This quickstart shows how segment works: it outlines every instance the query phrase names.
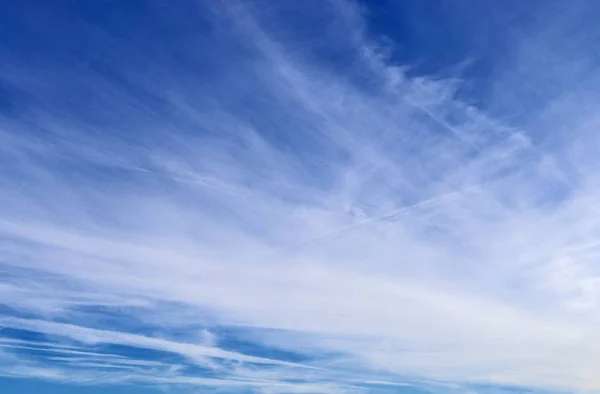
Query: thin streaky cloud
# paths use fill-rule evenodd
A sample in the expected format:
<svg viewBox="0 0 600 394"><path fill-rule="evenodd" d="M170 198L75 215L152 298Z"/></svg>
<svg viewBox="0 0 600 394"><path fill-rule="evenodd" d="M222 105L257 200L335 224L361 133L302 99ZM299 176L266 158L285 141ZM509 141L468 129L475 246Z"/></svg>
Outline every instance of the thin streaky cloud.
<svg viewBox="0 0 600 394"><path fill-rule="evenodd" d="M183 1L176 4L107 2L103 9L60 1L58 5L12 6L0 24L14 30L0 48L0 377L52 381L67 385L126 385L229 392L288 393L413 392L417 393L600 392L596 367L600 361L595 329L600 318L599 222L598 60L594 50L600 31L594 22L600 11L593 2L577 1L563 13L560 1L527 4L443 5L444 15L409 2L377 4L340 0L273 3L253 1Z"/></svg>

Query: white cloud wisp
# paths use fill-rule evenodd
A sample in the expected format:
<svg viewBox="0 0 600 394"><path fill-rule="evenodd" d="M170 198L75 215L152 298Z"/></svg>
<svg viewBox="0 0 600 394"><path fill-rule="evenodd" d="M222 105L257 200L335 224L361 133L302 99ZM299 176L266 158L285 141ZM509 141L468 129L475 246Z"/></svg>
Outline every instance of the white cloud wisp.
<svg viewBox="0 0 600 394"><path fill-rule="evenodd" d="M535 57L554 36L545 31L520 35L509 66L496 76L489 101L528 115L511 120L457 98L457 81L411 76L383 55L368 36L362 15L354 5L334 0L313 11L328 17L330 51L350 54L353 64L314 60L311 43L286 34L268 9L217 4L202 10L218 21L207 36L192 30L186 38L192 52L166 46L156 56L107 34L100 56L120 66L118 78L83 61L22 68L17 60L0 66L3 78L35 101L0 119L0 264L3 274L0 297L10 312L0 318L0 327L44 334L55 341L53 357L74 356L91 381L108 381L106 375L95 373L97 365L119 365L118 380L218 387L249 387L266 392L359 392L368 381L395 383L421 381L444 390L481 383L558 390L600 392L600 346L594 338L600 315L600 269L595 259L600 251L600 162L598 158L599 84L580 49L559 45L548 62L561 63L544 74ZM0 374L65 380L69 365L37 362L7 351L40 343L2 340L2 357L15 358ZM559 95L543 97L543 104L514 100L505 92L523 82L531 68L551 81L578 72L580 83L565 86ZM106 344L173 353L188 360L171 369L166 361L104 354ZM302 356L300 361L231 349L220 332L225 327L239 329L239 337L260 347ZM107 328L103 319L112 314L127 314L133 321ZM184 370L187 362L212 372L212 377Z"/></svg>

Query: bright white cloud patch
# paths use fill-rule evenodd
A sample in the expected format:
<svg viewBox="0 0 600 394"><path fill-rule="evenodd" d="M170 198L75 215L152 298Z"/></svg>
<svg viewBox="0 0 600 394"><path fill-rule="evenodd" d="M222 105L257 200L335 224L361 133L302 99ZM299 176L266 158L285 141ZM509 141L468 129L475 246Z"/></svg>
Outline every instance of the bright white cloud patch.
<svg viewBox="0 0 600 394"><path fill-rule="evenodd" d="M194 6L182 13L156 8L149 24L120 37L117 27L103 29L84 17L76 17L88 50L62 30L52 31L65 44L33 59L8 53L0 66L3 85L12 104L0 118L0 302L0 375L86 383L150 383L168 387L188 386L270 393L402 392L402 386L425 392L501 392L503 386L584 392L600 390L600 350L595 331L600 318L600 272L597 262L600 232L597 67L589 50L592 33L579 33L576 19L587 12L585 6L557 23L555 10L541 6L536 19L505 39L509 49L475 104L457 93L466 80L417 75L390 58L367 27L369 9L340 0L290 6L228 2ZM143 34L160 28L165 40Z"/></svg>

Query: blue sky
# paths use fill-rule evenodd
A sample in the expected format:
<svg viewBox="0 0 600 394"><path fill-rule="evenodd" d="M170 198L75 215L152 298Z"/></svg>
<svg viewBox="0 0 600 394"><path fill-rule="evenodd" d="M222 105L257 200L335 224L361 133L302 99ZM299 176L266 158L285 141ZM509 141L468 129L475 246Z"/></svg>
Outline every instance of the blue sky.
<svg viewBox="0 0 600 394"><path fill-rule="evenodd" d="M598 327L600 320L600 158L599 3L591 1L304 0L300 2L256 0L0 1L0 372L1 393L263 393L377 393L432 394L600 393Z"/></svg>

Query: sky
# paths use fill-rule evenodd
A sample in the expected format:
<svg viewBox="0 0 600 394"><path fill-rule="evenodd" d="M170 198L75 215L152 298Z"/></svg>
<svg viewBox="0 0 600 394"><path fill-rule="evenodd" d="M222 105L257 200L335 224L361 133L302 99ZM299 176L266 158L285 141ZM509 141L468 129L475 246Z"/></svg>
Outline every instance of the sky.
<svg viewBox="0 0 600 394"><path fill-rule="evenodd" d="M454 0L94 0L0 0L0 391L13 394L38 393L190 394L207 393L593 394L600 393L598 326L600 322L600 123L600 3L590 0Z"/></svg>

